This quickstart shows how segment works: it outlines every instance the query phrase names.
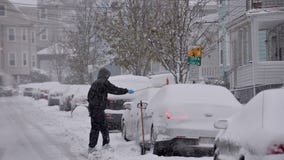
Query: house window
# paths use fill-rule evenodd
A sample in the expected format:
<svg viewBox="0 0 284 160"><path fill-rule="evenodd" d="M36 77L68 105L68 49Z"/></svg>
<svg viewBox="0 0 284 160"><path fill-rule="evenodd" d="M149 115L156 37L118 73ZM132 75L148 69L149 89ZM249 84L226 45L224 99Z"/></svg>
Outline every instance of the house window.
<svg viewBox="0 0 284 160"><path fill-rule="evenodd" d="M267 31L265 30L259 31L259 35L258 33L259 39L259 60L262 61L266 61L267 59L267 44L266 46L267 39L267 35L266 37L267 33L266 33Z"/></svg>
<svg viewBox="0 0 284 160"><path fill-rule="evenodd" d="M27 40L27 30L28 29L24 28L22 30L22 40L25 41Z"/></svg>
<svg viewBox="0 0 284 160"><path fill-rule="evenodd" d="M10 53L9 56L9 65L12 66L16 66L16 55L14 53Z"/></svg>
<svg viewBox="0 0 284 160"><path fill-rule="evenodd" d="M11 41L15 41L15 28L8 28L8 40Z"/></svg>
<svg viewBox="0 0 284 160"><path fill-rule="evenodd" d="M27 54L25 53L23 53L23 66L27 66Z"/></svg>
<svg viewBox="0 0 284 160"><path fill-rule="evenodd" d="M5 6L4 5L0 5L0 16L5 16L6 15L5 10Z"/></svg>
<svg viewBox="0 0 284 160"><path fill-rule="evenodd" d="M47 17L47 9L45 8L41 8L40 11L40 19L46 19Z"/></svg>
<svg viewBox="0 0 284 160"><path fill-rule="evenodd" d="M40 35L41 40L47 40L48 39L47 36L48 32L47 28L42 28L41 31L41 37Z"/></svg>
<svg viewBox="0 0 284 160"><path fill-rule="evenodd" d="M32 66L35 67L36 65L36 60L35 55L32 55Z"/></svg>
<svg viewBox="0 0 284 160"><path fill-rule="evenodd" d="M34 43L35 41L35 32L31 32L31 42Z"/></svg>
<svg viewBox="0 0 284 160"><path fill-rule="evenodd" d="M248 42L248 31L246 28L243 30L242 39L242 48L243 60L242 64L246 65L247 63L248 65L249 59L249 50L248 45L249 47Z"/></svg>
<svg viewBox="0 0 284 160"><path fill-rule="evenodd" d="M283 50L284 46L283 44L284 38L284 31L283 33L284 27L284 23L273 28L266 30L259 30L259 41L260 45L259 50L260 55L266 54L266 57L265 57L267 61L284 61L284 54Z"/></svg>
<svg viewBox="0 0 284 160"><path fill-rule="evenodd" d="M220 65L223 65L224 63L224 53L222 49L220 52Z"/></svg>

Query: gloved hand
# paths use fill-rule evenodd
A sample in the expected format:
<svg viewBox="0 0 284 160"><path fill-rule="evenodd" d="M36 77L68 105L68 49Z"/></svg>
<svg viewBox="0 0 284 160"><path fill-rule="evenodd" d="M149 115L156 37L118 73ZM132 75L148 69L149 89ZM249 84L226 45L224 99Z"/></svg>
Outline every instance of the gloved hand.
<svg viewBox="0 0 284 160"><path fill-rule="evenodd" d="M131 89L128 89L128 92L129 94L133 94L135 91Z"/></svg>

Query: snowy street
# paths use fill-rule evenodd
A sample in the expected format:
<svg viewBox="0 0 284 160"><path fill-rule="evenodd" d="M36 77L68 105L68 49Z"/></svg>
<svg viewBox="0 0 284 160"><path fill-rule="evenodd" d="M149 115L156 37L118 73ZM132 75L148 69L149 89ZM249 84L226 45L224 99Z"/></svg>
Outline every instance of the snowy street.
<svg viewBox="0 0 284 160"><path fill-rule="evenodd" d="M59 111L58 106L47 106L47 100L42 100L36 101L29 97L15 96L14 97L4 98L0 98L0 160L16 160L14 159L29 160L33 159L36 160L74 160L87 159L81 155L87 153L87 148L90 125L88 114L86 108L80 108L76 109L71 119L70 112L65 112ZM125 159L130 160L137 159L141 160L152 159L158 159L177 160L190 159L209 160L213 157L196 158L176 157L159 157L149 152L143 156L140 155L140 147L134 142L125 142L121 137L120 133L111 133L111 145L114 149L114 152L107 153L107 155L102 154L101 159L105 159L110 158L114 160ZM98 149L101 150L101 136L98 143Z"/></svg>
<svg viewBox="0 0 284 160"><path fill-rule="evenodd" d="M17 99L14 101L14 97L12 98L1 98L0 103L0 129L1 127L0 136L0 160L16 160L14 159L28 160L34 159L35 160L64 160L66 159L75 160L74 156L70 150L70 146L67 145L56 140L52 134L47 133L41 125L41 122L34 121L32 118L32 113L24 109L31 106L30 102Z"/></svg>

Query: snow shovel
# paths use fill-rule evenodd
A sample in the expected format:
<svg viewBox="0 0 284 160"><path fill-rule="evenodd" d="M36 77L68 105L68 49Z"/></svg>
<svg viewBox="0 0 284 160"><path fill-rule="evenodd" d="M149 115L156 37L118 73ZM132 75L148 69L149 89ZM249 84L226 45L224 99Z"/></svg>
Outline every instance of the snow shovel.
<svg viewBox="0 0 284 160"><path fill-rule="evenodd" d="M144 120L143 115L143 109L146 109L147 105L147 103L140 101L141 102L137 104L137 108L140 108L141 116L141 122L142 134L142 138L141 151L141 155L144 155L146 152L146 148L144 136L144 123L143 118Z"/></svg>

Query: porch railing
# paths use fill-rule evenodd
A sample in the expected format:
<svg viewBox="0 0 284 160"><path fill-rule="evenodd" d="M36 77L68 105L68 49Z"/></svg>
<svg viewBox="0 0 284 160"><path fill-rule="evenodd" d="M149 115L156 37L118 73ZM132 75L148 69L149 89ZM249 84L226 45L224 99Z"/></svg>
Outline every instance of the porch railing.
<svg viewBox="0 0 284 160"><path fill-rule="evenodd" d="M245 1L247 2L247 10L250 9L268 8L283 7L284 7L284 0L249 0Z"/></svg>

